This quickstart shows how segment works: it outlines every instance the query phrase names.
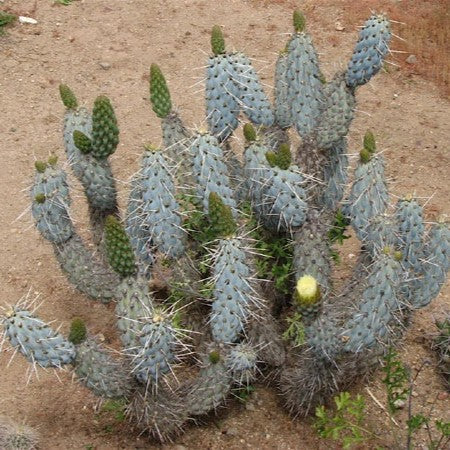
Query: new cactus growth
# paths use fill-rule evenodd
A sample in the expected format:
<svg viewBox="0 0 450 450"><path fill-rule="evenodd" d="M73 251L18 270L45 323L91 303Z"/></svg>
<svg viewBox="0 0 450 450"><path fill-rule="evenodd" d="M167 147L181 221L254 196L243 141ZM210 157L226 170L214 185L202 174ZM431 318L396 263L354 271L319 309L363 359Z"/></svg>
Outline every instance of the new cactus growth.
<svg viewBox="0 0 450 450"><path fill-rule="evenodd" d="M362 376L371 372L382 354L400 339L412 311L425 306L439 293L449 269L450 231L445 222L426 226L420 204L411 197L400 201L392 215L388 209L389 197L383 157L376 150L374 133L366 132L362 149L350 149L346 138L355 109L356 87L368 82L381 68L391 35L389 21L383 16L372 16L363 27L348 69L324 83L316 52L302 13L294 12L294 32L276 65L274 107L270 103L249 58L239 52L227 52L221 28L214 26L211 39L212 55L208 58L205 96L208 131L190 132L173 107L168 87L159 65L150 65L150 99L153 110L162 123L162 145L145 147L137 174L131 180L126 213L121 217L117 203L116 184L107 158L117 149L119 131L115 114L107 96L96 97L92 114L79 105L70 87L60 85L60 94L66 109L64 120L64 146L71 169L82 184L87 199L95 251L81 238L71 218L68 177L53 158L35 163L35 179L30 192L32 214L38 231L52 246L66 278L83 294L106 303L116 301L117 331L124 350L119 358L88 333L82 321L74 320L68 340L21 304L12 307L0 318L5 338L33 364L45 367L72 367L80 382L101 398L123 398L127 403L127 415L137 427L164 442L183 430L185 424L220 407L235 388L271 374L278 384L284 402L293 415L305 415ZM342 287L333 287L332 242L348 237L343 233L350 222L362 247L352 274ZM242 159L236 156L229 139L238 126L241 111L250 120L242 129L246 141ZM277 261L281 252L285 265L276 267L285 289L275 294L267 279L275 273L258 249ZM348 186L348 153L360 150L352 183ZM301 146L291 151L288 128L292 126L300 134ZM284 251L286 242L293 247L293 253Z"/></svg>

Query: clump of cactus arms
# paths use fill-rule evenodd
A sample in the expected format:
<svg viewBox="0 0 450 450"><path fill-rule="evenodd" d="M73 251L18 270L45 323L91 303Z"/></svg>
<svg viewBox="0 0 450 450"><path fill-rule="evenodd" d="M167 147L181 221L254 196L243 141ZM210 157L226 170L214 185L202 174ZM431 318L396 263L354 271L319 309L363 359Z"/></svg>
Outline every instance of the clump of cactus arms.
<svg viewBox="0 0 450 450"><path fill-rule="evenodd" d="M61 96L66 109L64 124L64 144L69 163L86 194L96 249L94 253L78 234L71 218L69 188L66 175L55 157L36 163L36 173L31 191L32 211L37 229L53 247L62 270L77 290L100 302L116 302L117 328L123 347L120 359L105 347L76 319L69 338L50 328L22 304L13 305L2 318L3 329L12 346L34 364L46 367L71 366L81 382L101 398L125 398L129 417L138 427L163 441L181 432L187 422L222 406L233 390L270 372L288 409L295 415L304 415L373 369L388 347L398 342L413 311L430 303L443 285L449 265L450 231L444 222L425 227L421 205L411 196L391 206L382 153L377 151L374 135L369 131L363 139L352 182L349 186L347 133L354 114L357 90L381 69L391 36L389 21L383 15L374 15L363 25L349 67L326 82L303 14L295 11L293 33L276 62L274 102L272 106L248 57L240 52L228 52L220 27L212 30L212 52L206 67L206 130L194 132L184 125L174 106L161 68L153 63L150 72L150 96L153 110L162 123L162 147L145 146L138 171L131 181L127 209L121 216L117 206L115 181L107 158L117 149L119 132L111 100L104 96L96 98L92 113L79 105L72 90L61 85ZM333 286L332 242L350 224L361 242L361 252L351 278L341 287ZM230 138L245 116L248 121L243 128L246 143L241 150ZM267 249L281 251L282 267L267 258ZM281 283L271 283L281 269L285 270Z"/></svg>

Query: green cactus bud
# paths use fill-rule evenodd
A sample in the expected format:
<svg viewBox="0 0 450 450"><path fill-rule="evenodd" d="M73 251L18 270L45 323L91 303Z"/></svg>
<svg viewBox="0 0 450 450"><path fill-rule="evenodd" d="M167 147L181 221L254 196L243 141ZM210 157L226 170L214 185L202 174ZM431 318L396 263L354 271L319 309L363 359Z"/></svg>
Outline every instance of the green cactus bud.
<svg viewBox="0 0 450 450"><path fill-rule="evenodd" d="M106 252L108 260L111 266L117 273L123 277L131 276L136 273L136 267L134 254L130 242L129 238L121 224L115 216L110 215L106 218L105 227L105 236Z"/></svg>
<svg viewBox="0 0 450 450"><path fill-rule="evenodd" d="M400 251L395 251L393 255L395 261L402 261L403 257L403 253Z"/></svg>
<svg viewBox="0 0 450 450"><path fill-rule="evenodd" d="M220 360L220 353L216 350L209 352L209 360L211 364L217 364Z"/></svg>
<svg viewBox="0 0 450 450"><path fill-rule="evenodd" d="M371 153L375 153L376 149L376 146L374 134L369 130L368 130L365 135L363 141L363 147Z"/></svg>
<svg viewBox="0 0 450 450"><path fill-rule="evenodd" d="M225 43L222 31L220 26L216 25L212 28L211 39L211 45L212 51L214 55L217 55L225 53Z"/></svg>
<svg viewBox="0 0 450 450"><path fill-rule="evenodd" d="M172 109L170 94L165 78L162 72L157 64L152 64L150 68L150 98L152 105L153 110L159 118L165 118L169 114Z"/></svg>
<svg viewBox="0 0 450 450"><path fill-rule="evenodd" d="M59 87L60 96L62 101L64 105L67 109L76 109L78 105L77 99L76 98L73 92L68 86L64 84L60 84Z"/></svg>
<svg viewBox="0 0 450 450"><path fill-rule="evenodd" d="M47 163L43 161L36 161L35 164L35 168L38 172L43 173L44 173L47 168Z"/></svg>
<svg viewBox="0 0 450 450"><path fill-rule="evenodd" d="M92 118L92 154L97 160L105 159L110 155L115 152L119 141L119 130L117 124L117 120L113 108L109 99L105 96L98 96L94 103Z"/></svg>
<svg viewBox="0 0 450 450"><path fill-rule="evenodd" d="M318 303L321 299L321 294L319 286L315 278L309 275L304 275L297 281L295 293L294 298L297 304L301 306L310 306Z"/></svg>
<svg viewBox="0 0 450 450"><path fill-rule="evenodd" d="M305 28L306 24L306 21L304 15L299 10L295 10L293 14L293 22L294 28L297 33L303 32Z"/></svg>
<svg viewBox="0 0 450 450"><path fill-rule="evenodd" d="M146 150L153 153L161 150L160 148L152 144L146 144L145 146L145 150Z"/></svg>
<svg viewBox="0 0 450 450"><path fill-rule="evenodd" d="M278 164L278 156L275 152L269 151L267 151L265 156L267 161L271 167L276 167Z"/></svg>
<svg viewBox="0 0 450 450"><path fill-rule="evenodd" d="M50 155L48 158L47 162L49 166L55 167L58 162L58 157L55 155Z"/></svg>
<svg viewBox="0 0 450 450"><path fill-rule="evenodd" d="M89 153L92 149L92 144L91 139L82 132L76 129L73 133L73 140L75 145L81 152L85 154Z"/></svg>
<svg viewBox="0 0 450 450"><path fill-rule="evenodd" d="M250 123L246 123L243 128L244 138L245 136L246 141L250 143L255 141L257 138L256 131L252 124Z"/></svg>
<svg viewBox="0 0 450 450"><path fill-rule="evenodd" d="M290 167L292 160L292 155L291 153L289 144L284 143L280 145L278 149L277 160L277 165L282 169L287 169Z"/></svg>
<svg viewBox="0 0 450 450"><path fill-rule="evenodd" d="M371 152L365 148L360 151L360 158L361 162L365 164L369 162L372 156Z"/></svg>
<svg viewBox="0 0 450 450"><path fill-rule="evenodd" d="M87 335L87 331L86 326L84 322L81 318L76 318L72 320L68 340L74 344L75 345L77 345L81 343L86 339Z"/></svg>
<svg viewBox="0 0 450 450"><path fill-rule="evenodd" d="M232 211L230 207L224 204L220 196L216 192L211 192L209 196L209 203L208 207L209 215L209 219L211 226L211 234L216 238L223 238L234 235L237 229L237 225L233 217Z"/></svg>
<svg viewBox="0 0 450 450"><path fill-rule="evenodd" d="M41 204L43 204L45 202L46 198L45 194L43 193L38 193L34 198L35 202Z"/></svg>

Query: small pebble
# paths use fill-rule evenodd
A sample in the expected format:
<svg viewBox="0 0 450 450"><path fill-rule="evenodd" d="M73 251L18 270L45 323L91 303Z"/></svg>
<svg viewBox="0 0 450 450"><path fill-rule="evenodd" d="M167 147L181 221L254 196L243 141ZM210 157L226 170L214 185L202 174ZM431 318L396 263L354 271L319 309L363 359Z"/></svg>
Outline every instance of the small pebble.
<svg viewBox="0 0 450 450"><path fill-rule="evenodd" d="M394 406L399 409L403 409L405 407L406 403L404 400L399 399L394 402Z"/></svg>
<svg viewBox="0 0 450 450"><path fill-rule="evenodd" d="M239 434L237 429L233 427L230 427L225 431L226 435L230 436L231 437L235 437Z"/></svg>
<svg viewBox="0 0 450 450"><path fill-rule="evenodd" d="M443 391L439 393L437 397L439 401L440 400L444 400L448 399L449 395L449 393L444 391Z"/></svg>
<svg viewBox="0 0 450 450"><path fill-rule="evenodd" d="M19 20L20 23L25 24L36 24L38 23L37 20L29 17L23 16L19 16L18 20Z"/></svg>
<svg viewBox="0 0 450 450"><path fill-rule="evenodd" d="M256 411L256 408L254 404L249 402L245 404L245 406L246 410L251 411Z"/></svg>
<svg viewBox="0 0 450 450"><path fill-rule="evenodd" d="M111 68L111 64L106 62L99 62L99 66L103 69L105 70L109 70Z"/></svg>
<svg viewBox="0 0 450 450"><path fill-rule="evenodd" d="M338 20L335 24L335 30L338 31L344 31L345 29L345 28Z"/></svg>
<svg viewBox="0 0 450 450"><path fill-rule="evenodd" d="M412 65L417 63L417 57L413 54L409 55L406 59L406 63L410 64Z"/></svg>

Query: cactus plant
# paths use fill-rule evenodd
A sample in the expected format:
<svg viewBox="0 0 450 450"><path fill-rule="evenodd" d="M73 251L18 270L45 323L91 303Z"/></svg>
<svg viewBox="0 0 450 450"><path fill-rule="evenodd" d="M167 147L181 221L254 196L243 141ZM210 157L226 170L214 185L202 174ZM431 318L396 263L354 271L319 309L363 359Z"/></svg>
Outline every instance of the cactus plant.
<svg viewBox="0 0 450 450"><path fill-rule="evenodd" d="M111 102L103 95L95 100L92 114L79 105L71 89L62 84L59 91L66 109L64 124L64 145L71 169L82 184L87 198L96 253L79 236L71 219L69 188L65 174L53 156L48 162L38 162L31 192L32 210L37 230L53 247L58 260L69 281L82 293L104 302L116 301L117 327L124 350L120 358L110 353L78 320L74 322L68 341L20 304L12 307L1 319L4 335L27 359L43 367L70 365L82 383L100 397L124 397L129 418L142 430L162 440L171 439L189 421L220 407L235 386L243 386L267 371L277 380L284 403L294 415L303 415L371 370L388 347L399 341L411 311L426 306L442 288L449 266L449 227L443 223L424 226L421 207L412 197L401 201L391 215L383 157L376 150L373 132L366 133L352 184L348 188L348 144L346 138L354 112L357 89L378 72L387 53L390 36L389 21L383 16L372 16L364 26L347 70L326 83L302 13L294 12L294 32L276 65L274 107L270 103L247 56L239 52L227 53L222 31L218 26L213 28L206 80L206 109L208 130L189 132L173 107L169 89L161 68L153 63L150 69L150 98L153 110L162 123L162 147L145 146L140 169L130 183L129 199L123 224L117 205L116 185L107 159L117 148L119 132ZM361 244L361 254L349 280L342 288L334 288L330 233L339 208L340 224L351 223ZM272 238L290 242L294 249L286 292L275 294L266 281L267 263L255 249L264 247L263 234L249 229L248 212ZM243 128L246 143L242 159L235 155L228 139L238 126L241 111L250 120ZM303 141L296 151L291 151L287 131L292 125Z"/></svg>

